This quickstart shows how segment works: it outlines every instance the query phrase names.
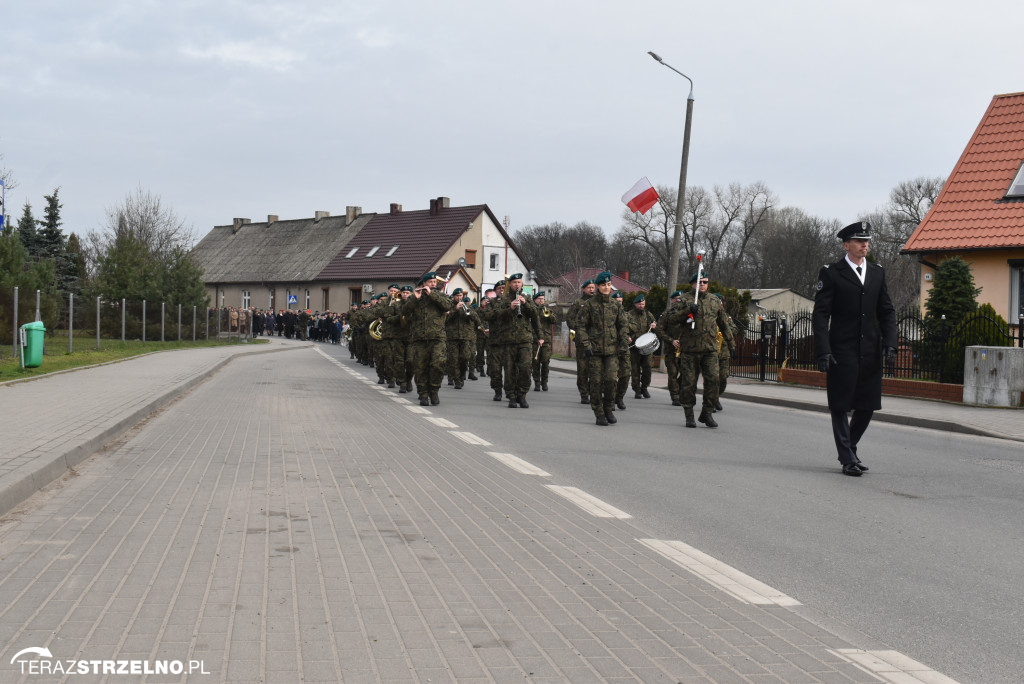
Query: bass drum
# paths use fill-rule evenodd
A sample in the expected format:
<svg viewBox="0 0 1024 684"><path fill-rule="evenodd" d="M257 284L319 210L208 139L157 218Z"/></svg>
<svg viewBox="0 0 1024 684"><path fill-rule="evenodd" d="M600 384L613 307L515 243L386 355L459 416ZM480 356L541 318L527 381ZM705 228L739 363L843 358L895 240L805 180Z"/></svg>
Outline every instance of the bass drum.
<svg viewBox="0 0 1024 684"><path fill-rule="evenodd" d="M650 355L657 351L660 345L660 342L654 332L647 332L640 336L635 340L634 345L640 354L645 355Z"/></svg>

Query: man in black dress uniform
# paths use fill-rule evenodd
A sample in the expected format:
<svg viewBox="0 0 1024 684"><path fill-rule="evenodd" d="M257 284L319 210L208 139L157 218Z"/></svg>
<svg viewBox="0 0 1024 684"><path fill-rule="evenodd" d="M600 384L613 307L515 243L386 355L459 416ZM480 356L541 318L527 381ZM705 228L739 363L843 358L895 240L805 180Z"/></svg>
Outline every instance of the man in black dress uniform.
<svg viewBox="0 0 1024 684"><path fill-rule="evenodd" d="M869 469L857 457L857 444L867 428L874 411L881 408L882 367L883 357L890 363L895 360L898 333L895 310L888 293L884 269L866 260L870 238L870 223L858 222L843 228L838 234L848 255L843 259L820 270L812 317L818 370L827 373L827 395L836 447L843 474L857 477ZM852 421L847 415L852 410Z"/></svg>

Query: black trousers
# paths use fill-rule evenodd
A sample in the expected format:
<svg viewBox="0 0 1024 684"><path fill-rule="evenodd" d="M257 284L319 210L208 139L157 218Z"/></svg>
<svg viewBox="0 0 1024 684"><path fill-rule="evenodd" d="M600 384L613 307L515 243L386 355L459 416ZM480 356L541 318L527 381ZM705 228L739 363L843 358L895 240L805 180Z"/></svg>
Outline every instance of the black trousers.
<svg viewBox="0 0 1024 684"><path fill-rule="evenodd" d="M873 410L853 410L852 419L848 418L847 411L831 410L833 433L840 463L844 465L860 462L857 456L857 445L867 428L873 416Z"/></svg>

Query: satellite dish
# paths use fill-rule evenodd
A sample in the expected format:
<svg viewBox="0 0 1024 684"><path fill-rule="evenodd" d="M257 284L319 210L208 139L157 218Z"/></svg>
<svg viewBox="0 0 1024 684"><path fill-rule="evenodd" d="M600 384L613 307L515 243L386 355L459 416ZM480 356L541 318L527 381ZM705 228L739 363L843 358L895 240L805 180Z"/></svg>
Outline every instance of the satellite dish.
<svg viewBox="0 0 1024 684"><path fill-rule="evenodd" d="M464 257L460 257L457 262L460 267L461 268L465 268L467 263L465 258Z"/></svg>

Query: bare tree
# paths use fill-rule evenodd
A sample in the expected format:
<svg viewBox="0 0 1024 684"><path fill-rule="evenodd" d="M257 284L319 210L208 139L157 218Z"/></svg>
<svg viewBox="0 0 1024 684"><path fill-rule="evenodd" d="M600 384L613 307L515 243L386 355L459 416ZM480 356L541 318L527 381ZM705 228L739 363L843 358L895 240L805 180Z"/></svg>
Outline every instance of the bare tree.
<svg viewBox="0 0 1024 684"><path fill-rule="evenodd" d="M813 296L818 272L823 265L836 259L838 245L835 236L841 226L838 220L809 216L798 208L787 207L771 211L764 227L752 236L747 249L748 257L742 263L731 283L740 288L789 288L808 297Z"/></svg>
<svg viewBox="0 0 1024 684"><path fill-rule="evenodd" d="M607 256L607 240L601 227L582 221L570 227L558 222L537 226L528 226L516 232L513 239L526 260L537 272L540 280L549 280L568 272L588 268L604 268Z"/></svg>

